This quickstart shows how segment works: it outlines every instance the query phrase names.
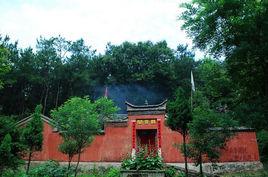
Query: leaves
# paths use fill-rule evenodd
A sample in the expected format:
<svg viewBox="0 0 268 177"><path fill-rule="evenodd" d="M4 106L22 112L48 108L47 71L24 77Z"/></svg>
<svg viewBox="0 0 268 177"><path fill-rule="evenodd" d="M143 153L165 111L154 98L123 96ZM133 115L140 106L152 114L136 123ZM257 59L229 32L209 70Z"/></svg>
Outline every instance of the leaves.
<svg viewBox="0 0 268 177"><path fill-rule="evenodd" d="M235 126L236 122L234 121L224 113L218 113L211 109L208 100L201 94L203 93L196 91L194 97L193 120L188 124L189 128L190 141L187 149L190 157L194 160L197 165L200 165L202 162L202 156L207 156L209 161L213 162L217 161L220 155L220 149L224 148L226 142L233 134L230 128Z"/></svg>
<svg viewBox="0 0 268 177"><path fill-rule="evenodd" d="M37 107L36 105L35 111L31 120L28 122L23 130L22 137L22 141L24 145L26 145L28 153L31 153L35 151L39 151L42 150L43 138L43 122L41 119L41 113L42 107L43 106L39 105Z"/></svg>
<svg viewBox="0 0 268 177"><path fill-rule="evenodd" d="M139 148L134 157L133 158L131 157L124 159L121 165L122 170L123 169L132 170L156 170L163 169L163 162L161 157L155 152L149 152L145 149Z"/></svg>
<svg viewBox="0 0 268 177"><path fill-rule="evenodd" d="M173 101L169 101L167 107L168 117L166 122L169 127L173 130L180 132L182 134L188 133L186 133L188 129L187 125L192 119L191 113L190 102L189 98L186 94L184 90L180 88L181 89L178 89L176 93L175 100Z"/></svg>

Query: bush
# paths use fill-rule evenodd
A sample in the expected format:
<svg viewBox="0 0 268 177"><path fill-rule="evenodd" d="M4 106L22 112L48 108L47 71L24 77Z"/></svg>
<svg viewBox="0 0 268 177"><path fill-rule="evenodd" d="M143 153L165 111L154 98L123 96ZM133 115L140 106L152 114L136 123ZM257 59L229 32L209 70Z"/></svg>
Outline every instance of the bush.
<svg viewBox="0 0 268 177"><path fill-rule="evenodd" d="M147 149L145 149L139 148L134 158L129 157L122 162L121 167L122 169L131 170L158 170L163 169L164 165L161 157L155 152L148 152Z"/></svg>
<svg viewBox="0 0 268 177"><path fill-rule="evenodd" d="M48 161L44 163L37 166L30 170L29 177L66 177L68 172L67 167L63 166L59 166L61 165L57 162L55 161ZM69 174L71 174L71 169Z"/></svg>
<svg viewBox="0 0 268 177"><path fill-rule="evenodd" d="M110 169L105 176L106 177L120 177L120 170L116 168L110 168Z"/></svg>
<svg viewBox="0 0 268 177"><path fill-rule="evenodd" d="M7 169L3 171L1 175L0 173L0 177L28 177L24 171L15 170Z"/></svg>
<svg viewBox="0 0 268 177"><path fill-rule="evenodd" d="M261 159L263 162L267 162L268 160L268 154L267 156L268 152L268 131L264 130L262 130L258 132L257 135L258 142L259 148Z"/></svg>
<svg viewBox="0 0 268 177"><path fill-rule="evenodd" d="M178 170L173 167L166 167L165 170L165 177L183 177L186 175L182 172L179 172Z"/></svg>
<svg viewBox="0 0 268 177"><path fill-rule="evenodd" d="M103 168L99 167L101 168L95 168L91 169L88 173L90 174L85 174L87 173L79 175L79 177L120 177L120 170L116 168L111 167L109 168Z"/></svg>

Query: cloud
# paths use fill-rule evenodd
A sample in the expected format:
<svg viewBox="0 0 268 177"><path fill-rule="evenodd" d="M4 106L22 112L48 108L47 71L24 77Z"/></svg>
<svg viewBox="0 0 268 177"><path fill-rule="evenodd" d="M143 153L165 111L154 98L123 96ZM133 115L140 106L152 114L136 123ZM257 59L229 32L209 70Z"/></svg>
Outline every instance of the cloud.
<svg viewBox="0 0 268 177"><path fill-rule="evenodd" d="M13 39L19 40L19 45L23 47L31 46L34 47L36 40L39 36L48 37L56 36L60 35L70 40L75 40L81 38L85 39L86 43L99 52L103 52L107 43L119 44L125 41L129 41L133 42L150 40L156 42L165 39L170 47L175 48L180 43L187 43L191 45L191 40L187 38L185 32L180 30L181 23L177 19L181 9L179 8L180 0L90 0L48 0L44 1L30 0L26 1L20 0L11 0L3 2L0 8L0 32L2 35L7 34Z"/></svg>

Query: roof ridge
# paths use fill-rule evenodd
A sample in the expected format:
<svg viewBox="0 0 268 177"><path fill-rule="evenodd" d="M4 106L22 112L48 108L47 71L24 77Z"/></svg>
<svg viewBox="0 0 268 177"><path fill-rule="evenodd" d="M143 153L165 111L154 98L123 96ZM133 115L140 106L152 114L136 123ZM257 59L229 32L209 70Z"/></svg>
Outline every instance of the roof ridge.
<svg viewBox="0 0 268 177"><path fill-rule="evenodd" d="M165 100L158 104L150 105L136 105L132 104L127 101L125 101L125 104L131 107L136 108L146 108L159 107L164 105L167 101L167 99L165 99Z"/></svg>

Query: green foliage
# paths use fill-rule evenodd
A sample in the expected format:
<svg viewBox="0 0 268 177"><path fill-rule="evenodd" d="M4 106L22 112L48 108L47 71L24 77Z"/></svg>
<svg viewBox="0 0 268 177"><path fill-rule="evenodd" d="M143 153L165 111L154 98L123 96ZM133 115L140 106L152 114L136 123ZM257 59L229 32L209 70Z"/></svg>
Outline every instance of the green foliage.
<svg viewBox="0 0 268 177"><path fill-rule="evenodd" d="M186 133L188 129L187 125L191 120L192 119L191 112L189 97L186 95L185 91L181 88L179 89L178 89L176 93L175 100L173 101L169 101L167 106L168 118L166 122L167 124L172 130L180 132L181 134L185 134Z"/></svg>
<svg viewBox="0 0 268 177"><path fill-rule="evenodd" d="M101 127L104 127L104 122L108 120L112 120L115 119L115 113L120 109L116 106L115 106L113 101L105 97L102 97L97 100L96 100L94 104L95 104L95 108L97 113L98 113L98 117L100 122Z"/></svg>
<svg viewBox="0 0 268 177"><path fill-rule="evenodd" d="M52 110L51 114L53 118L56 122L56 126L58 127L62 134L63 138L70 139L77 142L77 145L81 147L81 149L88 145L92 140L92 136L96 134L98 132L99 128L98 115L95 110L94 104L87 98L82 98L74 97L65 102L64 104L57 109L53 110Z"/></svg>
<svg viewBox="0 0 268 177"><path fill-rule="evenodd" d="M165 168L165 177L185 177L185 174L184 173L179 171L175 168L171 166L169 166Z"/></svg>
<svg viewBox="0 0 268 177"><path fill-rule="evenodd" d="M77 154L76 150L77 150L76 148L77 146L75 141L71 140L68 140L64 141L61 145L60 143L59 149L61 152L65 154L69 154L71 157L73 154Z"/></svg>
<svg viewBox="0 0 268 177"><path fill-rule="evenodd" d="M74 155L79 153L78 148L77 142L71 139L69 139L66 137L65 137L63 142L59 145L59 151L63 153L68 155L69 161L68 159L69 163L68 168L70 168L70 163Z"/></svg>
<svg viewBox="0 0 268 177"><path fill-rule="evenodd" d="M5 168L10 166L10 164L8 163L12 162L13 158L13 154L11 152L12 140L10 134L7 134L1 142L0 147L0 162L1 166L0 171L4 171L2 170L5 169Z"/></svg>
<svg viewBox="0 0 268 177"><path fill-rule="evenodd" d="M93 167L95 168L88 170L90 171L85 171L84 174L81 174L77 177L120 177L120 170L117 168L112 167L104 168L98 167L100 168Z"/></svg>
<svg viewBox="0 0 268 177"><path fill-rule="evenodd" d="M149 152L145 149L139 148L138 152L136 152L135 157L129 157L124 160L121 165L122 170L123 169L130 170L156 170L163 169L164 165L161 157L155 152Z"/></svg>
<svg viewBox="0 0 268 177"><path fill-rule="evenodd" d="M66 177L68 171L66 167L60 165L58 162L54 161L48 161L44 163L37 166L30 170L29 175L27 176L32 177Z"/></svg>
<svg viewBox="0 0 268 177"><path fill-rule="evenodd" d="M20 172L20 170L16 170L6 169L5 171L1 172L0 177L29 177L25 172L21 170Z"/></svg>
<svg viewBox="0 0 268 177"><path fill-rule="evenodd" d="M115 168L111 168L107 173L105 177L119 177L120 175L120 170Z"/></svg>
<svg viewBox="0 0 268 177"><path fill-rule="evenodd" d="M28 173L31 161L32 155L33 152L42 150L43 138L43 122L41 118L42 105L37 105L34 113L31 120L29 121L23 129L22 136L22 142L26 147L26 152L28 155L27 173Z"/></svg>
<svg viewBox="0 0 268 177"><path fill-rule="evenodd" d="M3 87L5 78L4 77L11 69L10 64L8 60L8 57L9 53L8 49L4 47L1 43L1 35L0 38L0 89L4 88Z"/></svg>
<svg viewBox="0 0 268 177"><path fill-rule="evenodd" d="M94 137L99 131L99 126L98 115L96 111L95 106L88 98L83 98L75 97L70 99L57 109L52 110L51 114L55 121L57 127L61 133L64 142L60 145L62 152L68 153L69 159L69 164L74 154L78 154L78 158L77 165L75 171L75 175L76 177L79 162L80 160L80 155L84 148L88 146L92 141Z"/></svg>
<svg viewBox="0 0 268 177"><path fill-rule="evenodd" d="M263 98L255 98L257 99L246 102L238 103L233 110L233 114L235 119L238 120L241 125L250 127L254 128L259 131L263 129L268 130L267 124L268 126L268 120L266 116L268 115L268 109L267 111L268 104L268 100L266 100Z"/></svg>
<svg viewBox="0 0 268 177"><path fill-rule="evenodd" d="M261 155L261 159L263 162L267 162L268 160L268 155L267 157L268 151L268 131L266 130L262 130L258 132L257 133L257 138L259 147L259 151Z"/></svg>
<svg viewBox="0 0 268 177"><path fill-rule="evenodd" d="M188 133L188 125L187 125L192 119L191 111L191 107L188 95L186 93L182 88L179 88L176 93L174 101L169 101L167 107L168 117L166 122L169 127L173 130L178 132L182 134L183 138L183 145L182 152L184 155L186 174L188 175L187 157L188 157L186 145L186 137Z"/></svg>
<svg viewBox="0 0 268 177"><path fill-rule="evenodd" d="M23 152L25 147L24 146L21 142L20 137L21 133L20 129L16 128L15 129L15 124L12 118L13 117L1 116L0 117L0 167L0 173L1 173L5 170L16 170L23 162L21 159L22 152Z"/></svg>
<svg viewBox="0 0 268 177"><path fill-rule="evenodd" d="M35 111L31 120L27 123L25 128L23 128L23 132L22 139L23 143L27 146L28 150L29 153L35 151L39 151L42 149L43 135L43 122L41 119L41 113L42 107L43 106L40 105L36 106Z"/></svg>
<svg viewBox="0 0 268 177"><path fill-rule="evenodd" d="M216 56L222 55L225 59L226 67L232 81L233 88L235 88L235 93L234 104L236 116L241 123L256 127L258 129L262 129L268 125L267 119L268 81L267 82L268 74L267 70L268 66L268 49L268 2L265 0L247 0L241 1L237 0L219 1L212 1L194 0L181 6L185 8L180 18L185 22L182 28L191 36L196 47L207 51ZM221 87L221 83L217 86L209 87L206 88L214 92L214 89ZM211 94L216 98L217 94ZM223 79L224 82L229 80Z"/></svg>
<svg viewBox="0 0 268 177"><path fill-rule="evenodd" d="M214 60L210 58L206 58L202 60L201 59L200 63L197 68L198 86L198 90L200 90L209 101L212 107L222 112L228 111L227 110L227 105L229 108L232 106L232 102L234 98L234 89L230 78L227 72L226 65L226 63L218 60Z"/></svg>
<svg viewBox="0 0 268 177"><path fill-rule="evenodd" d="M56 161L50 160L38 165L34 166L30 171L28 175L26 174L24 170L18 170L14 171L12 170L8 170L2 171L4 172L0 174L0 177L64 177L68 176L73 177L74 175L74 169L72 168L68 170L66 166L61 165ZM88 170L84 171L83 174L78 175L78 177L120 177L120 169L111 167L105 168L98 167L100 168L95 168Z"/></svg>
<svg viewBox="0 0 268 177"><path fill-rule="evenodd" d="M194 101L195 99L193 114L193 121L189 123L189 127L190 139L189 144L187 149L188 151L189 157L193 159L196 165L200 165L200 171L202 175L202 165L203 157L205 154L209 161L213 162L217 161L220 155L220 150L224 147L226 142L233 134L230 128L234 127L236 123L225 114L217 113L210 108L207 99L203 96L201 92L195 92Z"/></svg>

